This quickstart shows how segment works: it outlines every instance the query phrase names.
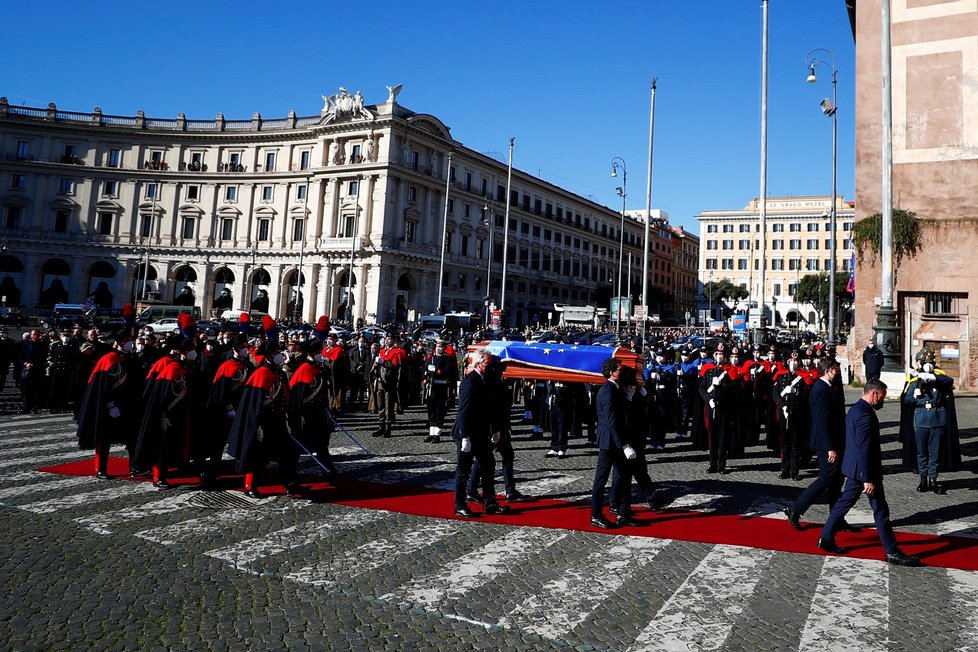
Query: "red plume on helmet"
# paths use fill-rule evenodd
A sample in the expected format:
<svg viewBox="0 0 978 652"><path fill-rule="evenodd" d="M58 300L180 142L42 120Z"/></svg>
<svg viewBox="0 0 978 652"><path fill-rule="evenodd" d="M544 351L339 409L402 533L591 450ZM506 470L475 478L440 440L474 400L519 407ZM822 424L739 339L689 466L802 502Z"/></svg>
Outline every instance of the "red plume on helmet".
<svg viewBox="0 0 978 652"><path fill-rule="evenodd" d="M278 334L278 328L276 320L269 315L264 315L262 318L262 327L266 340L277 340Z"/></svg>
<svg viewBox="0 0 978 652"><path fill-rule="evenodd" d="M316 336L318 340L323 341L328 336L330 327L330 321L327 316L323 315L318 320L314 330Z"/></svg>
<svg viewBox="0 0 978 652"><path fill-rule="evenodd" d="M131 328L135 326L135 320L136 314L135 309L132 303L127 303L122 307L121 315L127 328Z"/></svg>
<svg viewBox="0 0 978 652"><path fill-rule="evenodd" d="M196 322L189 312L181 312L177 317L180 333L186 337L191 338L195 335L197 329Z"/></svg>
<svg viewBox="0 0 978 652"><path fill-rule="evenodd" d="M251 318L250 314L246 312L242 312L239 317L239 322L242 323L250 323L251 319Z"/></svg>

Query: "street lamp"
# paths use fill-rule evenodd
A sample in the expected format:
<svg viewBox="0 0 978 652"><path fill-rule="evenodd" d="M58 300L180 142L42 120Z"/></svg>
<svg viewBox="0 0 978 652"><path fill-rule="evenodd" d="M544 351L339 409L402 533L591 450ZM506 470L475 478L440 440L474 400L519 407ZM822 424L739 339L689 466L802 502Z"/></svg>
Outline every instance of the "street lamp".
<svg viewBox="0 0 978 652"><path fill-rule="evenodd" d="M824 48L816 48L809 51L805 58L809 68L808 83L815 83L817 79L815 72L816 66L823 65L831 68L832 98L824 98L820 104L822 112L832 118L832 192L830 214L830 257L829 280L828 335L827 343L833 346L836 342L835 287L836 269L836 228L837 156L837 70L834 56L832 52ZM814 53L823 53L829 56L830 62L817 58Z"/></svg>
<svg viewBox="0 0 978 652"><path fill-rule="evenodd" d="M487 251L487 267L486 290L485 306L486 312L485 327L489 327L490 319L489 307L491 299L491 280L492 252L494 241L494 222L491 198L487 194L484 198L483 217L483 224L488 226L489 232Z"/></svg>
<svg viewBox="0 0 978 652"><path fill-rule="evenodd" d="M709 280L710 290L708 298L709 302L709 313L707 326L708 328L713 319L712 304L713 292L714 290L713 285L714 279L714 275L712 271L710 271L709 276Z"/></svg>
<svg viewBox="0 0 978 652"><path fill-rule="evenodd" d="M616 193L622 200L621 216L620 239L618 272L616 292L617 297L616 326L616 332L620 332L621 304L621 291L623 267L624 255L624 232L627 189L627 170L625 162L621 157L615 156L612 160L612 169L611 176L615 178L618 176L618 169L621 167L622 185L616 188Z"/></svg>

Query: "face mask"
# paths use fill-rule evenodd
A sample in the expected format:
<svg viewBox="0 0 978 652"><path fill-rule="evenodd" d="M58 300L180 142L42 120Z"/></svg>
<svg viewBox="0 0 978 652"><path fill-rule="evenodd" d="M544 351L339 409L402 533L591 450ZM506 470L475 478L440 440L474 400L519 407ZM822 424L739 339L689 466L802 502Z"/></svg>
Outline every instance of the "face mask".
<svg viewBox="0 0 978 652"><path fill-rule="evenodd" d="M730 363L733 365L737 365L739 362L739 357L736 356L732 356L730 360Z"/></svg>
<svg viewBox="0 0 978 652"><path fill-rule="evenodd" d="M792 360L788 362L788 369L792 372L796 371L798 369L799 365L797 361L796 360Z"/></svg>
<svg viewBox="0 0 978 652"><path fill-rule="evenodd" d="M136 344L135 348L137 352L143 352L145 349L145 344Z"/></svg>
<svg viewBox="0 0 978 652"><path fill-rule="evenodd" d="M715 357L715 361L718 365L722 364L725 360L724 355L722 354L716 354Z"/></svg>
<svg viewBox="0 0 978 652"><path fill-rule="evenodd" d="M243 358L247 358L249 354L249 349L246 347L238 350L238 353L239 357Z"/></svg>
<svg viewBox="0 0 978 652"><path fill-rule="evenodd" d="M286 356L282 353L277 353L273 358L273 362L277 365L282 366L286 361Z"/></svg>
<svg viewBox="0 0 978 652"><path fill-rule="evenodd" d="M686 363L689 362L690 359L688 355L682 355L681 358L682 362Z"/></svg>
<svg viewBox="0 0 978 652"><path fill-rule="evenodd" d="M126 341L122 346L122 350L127 353L132 351L133 349L133 345L132 341Z"/></svg>
<svg viewBox="0 0 978 652"><path fill-rule="evenodd" d="M701 359L705 359L707 357L707 353L701 351L700 354L699 353Z"/></svg>
<svg viewBox="0 0 978 652"><path fill-rule="evenodd" d="M195 350L191 350L187 352L186 352L185 356L186 360L191 361L193 361L197 359L197 351Z"/></svg>
<svg viewBox="0 0 978 652"><path fill-rule="evenodd" d="M881 410L884 405L884 400L882 399L877 402L873 404L873 409L877 411Z"/></svg>
<svg viewBox="0 0 978 652"><path fill-rule="evenodd" d="M769 361L774 362L776 358L775 354L770 354L767 356L768 360Z"/></svg>
<svg viewBox="0 0 978 652"><path fill-rule="evenodd" d="M933 364L929 363L925 363L923 366L923 371L926 373L933 373L934 369L935 368Z"/></svg>

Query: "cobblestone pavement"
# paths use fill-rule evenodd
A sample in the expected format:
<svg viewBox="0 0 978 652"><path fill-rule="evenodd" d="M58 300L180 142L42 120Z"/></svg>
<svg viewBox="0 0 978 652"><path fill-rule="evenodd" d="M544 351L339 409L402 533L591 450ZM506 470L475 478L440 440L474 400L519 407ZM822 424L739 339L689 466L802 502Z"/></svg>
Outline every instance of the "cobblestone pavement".
<svg viewBox="0 0 978 652"><path fill-rule="evenodd" d="M421 517L278 497L254 501L227 491L220 506L195 491L156 492L148 483L110 482L35 472L38 467L91 457L77 449L72 421L66 415L16 415L9 388L0 404L0 648L6 650L320 650L644 650L949 650L978 648L978 573L938 568L901 569L876 561L787 553L743 547ZM705 475L706 455L671 439L665 452L655 453L651 471L678 508L773 517L815 476L810 470L800 483L776 478L777 460L758 447L732 463L733 473L718 479ZM896 404L883 409L887 493L897 530L978 536L975 465L978 443L978 400L964 397L958 401L966 470L942 477L950 492L945 496L915 494L916 477L897 471ZM356 412L340 420L375 453L365 457L340 432L333 436L340 470L352 478L443 486L451 480L452 444L425 445L423 412L416 407L403 416L392 440L371 439L373 418ZM538 496L574 499L588 494L596 452L576 440L567 459L544 459L548 442L528 440L529 428L517 430L517 467L521 490ZM872 523L867 502L860 502L850 522ZM822 521L826 506L815 505L805 520Z"/></svg>

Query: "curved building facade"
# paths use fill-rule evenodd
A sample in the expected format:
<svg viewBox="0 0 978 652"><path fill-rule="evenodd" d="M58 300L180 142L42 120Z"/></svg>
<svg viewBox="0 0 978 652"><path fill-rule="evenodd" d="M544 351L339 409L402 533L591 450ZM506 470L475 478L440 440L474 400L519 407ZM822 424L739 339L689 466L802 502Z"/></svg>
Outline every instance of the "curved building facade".
<svg viewBox="0 0 978 652"><path fill-rule="evenodd" d="M52 104L45 108L15 106L0 97L0 302L39 312L58 302L82 302L88 299L116 308L132 298L198 305L206 315L226 309L251 310L314 321L319 314L372 322L406 321L441 308L485 313L488 298L500 303L504 240L508 248L505 307L510 325L545 321L554 303L608 305L618 264L621 223L625 224L624 251L641 261L643 229L641 223L516 169L507 198L507 164L462 146L438 118L399 106L395 87L383 104L364 105L362 95L342 91L325 98L321 115L266 120L256 113L251 120L155 118L62 111ZM503 230L507 199L511 207L507 238ZM439 243L445 233L444 268ZM639 270L629 287L640 288Z"/></svg>

